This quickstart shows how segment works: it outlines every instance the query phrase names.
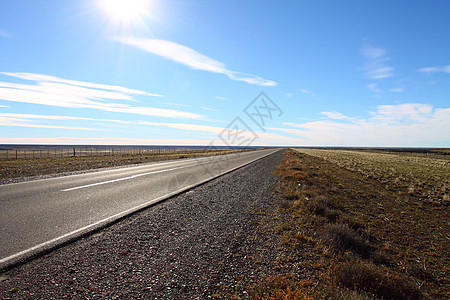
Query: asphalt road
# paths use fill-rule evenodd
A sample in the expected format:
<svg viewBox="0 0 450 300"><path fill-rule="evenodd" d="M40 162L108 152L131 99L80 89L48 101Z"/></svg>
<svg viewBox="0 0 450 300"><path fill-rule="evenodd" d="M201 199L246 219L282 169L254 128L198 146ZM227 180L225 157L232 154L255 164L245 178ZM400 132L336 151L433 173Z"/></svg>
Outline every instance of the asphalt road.
<svg viewBox="0 0 450 300"><path fill-rule="evenodd" d="M0 267L16 260L26 258L93 230L129 214L166 198L188 188L261 158L277 151L277 149L264 150L201 158L157 163L55 178L5 185L0 185Z"/></svg>

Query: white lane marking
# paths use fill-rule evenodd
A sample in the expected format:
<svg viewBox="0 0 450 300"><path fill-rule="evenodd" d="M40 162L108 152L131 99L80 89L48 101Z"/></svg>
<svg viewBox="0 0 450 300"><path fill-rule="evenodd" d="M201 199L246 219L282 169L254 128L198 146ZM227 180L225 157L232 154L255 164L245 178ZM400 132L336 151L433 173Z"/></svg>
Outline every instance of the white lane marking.
<svg viewBox="0 0 450 300"><path fill-rule="evenodd" d="M148 172L134 175L130 176L102 182L99 182L91 184L75 187L62 190L63 192L75 190L94 186L106 184L125 180L133 179L138 177L143 176L160 173L167 172L179 169L185 168L191 166L185 166L181 167L173 168L163 170Z"/></svg>
<svg viewBox="0 0 450 300"><path fill-rule="evenodd" d="M234 153L219 155L215 155L203 157L199 157L184 159L182 160L178 159L172 160L165 162L153 162L137 165L128 165L116 167L107 168L106 170L101 169L85 170L89 173L84 173L72 175L64 175L55 177L39 179L27 181L17 182L12 183L0 184L0 188L9 186L13 185L17 185L28 184L43 181L58 180L67 178L72 177L85 176L88 174L96 173L95 174L112 172L118 170L145 168L149 166L158 166L165 165L174 164L182 162L187 162L201 160L206 160L220 156L231 156L236 154L245 153L249 152L234 152Z"/></svg>
<svg viewBox="0 0 450 300"><path fill-rule="evenodd" d="M208 181L238 169L253 162L263 158L278 151L280 149L275 149L276 151L271 152L260 157L252 160L248 162L237 166L231 169L211 177L203 180L197 183L184 187L178 190L163 196L157 198L137 206L133 208L128 209L122 212L93 223L58 237L37 245L4 258L0 258L0 267L10 261L14 259L20 258L21 256L28 255L34 251L39 251L57 243L64 240L66 238L74 237L78 234L95 228L102 225L107 226L108 222L112 222L120 218L137 211L148 206L159 202L170 197L179 193L187 190Z"/></svg>
<svg viewBox="0 0 450 300"><path fill-rule="evenodd" d="M167 172L184 168L192 167L194 165L190 164L185 166L173 168L162 170L143 173L130 176L101 182L70 188L62 190L61 191L65 192L95 186L111 183L116 182L133 179L138 177L143 176L160 173ZM205 157L205 160L207 160L212 157ZM194 164L196 165L201 165L202 163L198 164ZM208 160L206 163L210 163ZM235 153L230 153L233 154Z"/></svg>

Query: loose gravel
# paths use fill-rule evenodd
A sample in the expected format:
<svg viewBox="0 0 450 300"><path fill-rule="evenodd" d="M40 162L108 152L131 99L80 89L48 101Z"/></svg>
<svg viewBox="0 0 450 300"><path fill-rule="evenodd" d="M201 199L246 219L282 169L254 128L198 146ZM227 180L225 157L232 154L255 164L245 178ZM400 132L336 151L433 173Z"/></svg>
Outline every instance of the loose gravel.
<svg viewBox="0 0 450 300"><path fill-rule="evenodd" d="M270 227L270 214L277 206L278 196L274 191L279 183L273 172L282 160L282 150L272 155L143 211L93 235L78 241L29 263L6 272L0 275L0 299L59 299L63 298L80 299L176 299L247 298L250 285L260 280L261 275L274 275L273 262L276 258L279 237Z"/></svg>

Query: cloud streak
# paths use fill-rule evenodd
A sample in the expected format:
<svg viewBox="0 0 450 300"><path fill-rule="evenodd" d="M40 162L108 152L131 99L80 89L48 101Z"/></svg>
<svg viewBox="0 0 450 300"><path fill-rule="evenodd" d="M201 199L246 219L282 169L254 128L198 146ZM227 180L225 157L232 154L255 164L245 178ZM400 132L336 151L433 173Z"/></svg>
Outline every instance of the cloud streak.
<svg viewBox="0 0 450 300"><path fill-rule="evenodd" d="M11 37L6 31L0 30L0 37L6 38L10 38Z"/></svg>
<svg viewBox="0 0 450 300"><path fill-rule="evenodd" d="M59 120L70 120L79 119L81 118L76 118L53 116L30 115L24 114L16 114L0 113L0 126L26 127L33 128L57 129L76 130L85 130L90 131L97 130L92 128L68 126L50 125L44 124L32 123L31 119Z"/></svg>
<svg viewBox="0 0 450 300"><path fill-rule="evenodd" d="M186 145L206 145L213 141L217 145L224 145L219 137L227 128L221 127L205 125L182 123L156 122L142 121L128 121L109 119L101 119L81 117L31 114L0 113L0 126L8 126L56 129L83 130L96 130L91 128L41 124L32 121L80 121L109 122L137 126L164 127L173 129L184 132L190 132L193 136L200 137L204 137L204 140L194 139L191 140L183 139ZM255 131L259 139L254 143L264 145L294 145L302 141L301 139L289 137L273 133L259 131ZM126 144L127 138L114 138L108 138L119 142L114 144ZM154 139L152 144L164 144L165 139ZM242 136L248 138L253 136L253 132L242 133ZM151 141L146 139L129 139L129 141ZM182 141L173 138L172 142L165 145L176 145L175 141ZM101 138L97 141L93 141L93 144L102 144ZM0 139L0 143L8 143L8 141ZM22 143L31 143L25 139ZM46 138L41 141L45 144ZM61 140L59 143L63 143Z"/></svg>
<svg viewBox="0 0 450 300"><path fill-rule="evenodd" d="M436 72L449 73L450 75L450 65L445 65L447 66L437 67L427 67L418 69L419 72L428 73L438 73Z"/></svg>
<svg viewBox="0 0 450 300"><path fill-rule="evenodd" d="M1 73L1 74L35 82L35 84L20 84L0 81L0 100L69 108L86 108L121 113L170 118L178 118L199 119L203 117L199 114L170 109L150 107L132 106L128 104L119 103L114 100L118 100L136 102L133 95L152 96L163 96L158 94L153 94L138 90L123 87L70 80L60 78L41 74L23 73Z"/></svg>
<svg viewBox="0 0 450 300"><path fill-rule="evenodd" d="M255 75L229 70L224 63L220 62L200 53L193 49L167 40L152 39L148 39L129 37L124 38L118 38L118 41L136 47L165 58L187 66L193 69L226 75L230 79L238 81L242 81L247 83L262 86L275 86L277 83L271 80L267 80Z"/></svg>
<svg viewBox="0 0 450 300"><path fill-rule="evenodd" d="M339 120L345 120L343 119L353 120L353 118L348 117L343 114L339 112L335 112L335 111L333 112L321 112L321 114L330 119Z"/></svg>
<svg viewBox="0 0 450 300"><path fill-rule="evenodd" d="M373 84L369 84L367 87L369 90L375 93L382 93L382 91L378 86L376 83L371 83Z"/></svg>
<svg viewBox="0 0 450 300"><path fill-rule="evenodd" d="M387 62L391 59L387 55L386 49L378 48L367 45L362 49L362 53L366 61L364 68L366 72L366 76L372 79L381 79L386 78L394 76L393 75L394 68L388 65Z"/></svg>

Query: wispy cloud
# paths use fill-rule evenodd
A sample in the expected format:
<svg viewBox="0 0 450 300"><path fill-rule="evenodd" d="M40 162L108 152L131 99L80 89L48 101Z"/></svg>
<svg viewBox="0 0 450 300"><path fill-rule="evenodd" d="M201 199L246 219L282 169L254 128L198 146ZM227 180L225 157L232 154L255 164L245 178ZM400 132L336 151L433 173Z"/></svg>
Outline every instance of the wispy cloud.
<svg viewBox="0 0 450 300"><path fill-rule="evenodd" d="M205 146L209 144L209 139L151 139L131 138L109 137L97 137L93 138L77 137L64 136L60 137L6 137L0 136L0 143L7 144L25 144L58 145L152 145L150 146L159 145L192 145L194 146L201 145Z"/></svg>
<svg viewBox="0 0 450 300"><path fill-rule="evenodd" d="M388 90L391 92L399 93L404 92L404 88L400 87L395 87L397 88L392 88Z"/></svg>
<svg viewBox="0 0 450 300"><path fill-rule="evenodd" d="M127 121L111 119L100 119L96 118L78 117L69 116L47 115L28 114L6 113L0 113L0 117L20 118L21 119L30 119L51 120L65 121L70 120L92 121L105 122L110 122L124 124L133 124L133 122L131 121Z"/></svg>
<svg viewBox="0 0 450 300"><path fill-rule="evenodd" d="M430 73L434 73L438 72L449 73L450 75L450 65L445 65L447 66L437 67L427 67L418 69L419 72Z"/></svg>
<svg viewBox="0 0 450 300"><path fill-rule="evenodd" d="M324 120L302 123L283 123L288 128L276 128L276 130L292 134L306 140L302 145L314 145L329 146L333 145L350 146L395 146L424 147L432 145L441 145L448 148L450 141L450 108L438 109L428 104L410 103L395 105L379 105L376 110L370 113L370 117L363 119L345 118L351 121L341 122L338 118L341 114L334 112L330 114L326 112L321 114L327 115L335 120Z"/></svg>
<svg viewBox="0 0 450 300"><path fill-rule="evenodd" d="M75 118L55 116L43 116L39 115L19 114L0 113L0 126L26 127L36 128L55 129L78 130L97 130L92 128L68 126L54 125L36 123L32 123L32 120L38 119L53 120L66 120L81 119L79 118Z"/></svg>
<svg viewBox="0 0 450 300"><path fill-rule="evenodd" d="M208 137L218 145L223 145L223 142L217 137L221 134L228 129L223 127L211 126L194 124L176 123L162 123L142 121L138 123L141 125L170 127L170 128L187 131L209 133ZM254 144L263 145L295 145L305 140L298 138L290 137L270 132L254 131L254 133L250 132L244 132L240 134L240 138L252 138L255 133L258 137Z"/></svg>
<svg viewBox="0 0 450 300"><path fill-rule="evenodd" d="M11 37L10 34L3 30L0 30L0 37L6 38L10 38Z"/></svg>
<svg viewBox="0 0 450 300"><path fill-rule="evenodd" d="M346 116L343 114L339 112L334 111L332 112L321 112L321 114L330 119L339 120L345 120L343 119L353 120L353 118Z"/></svg>
<svg viewBox="0 0 450 300"><path fill-rule="evenodd" d="M365 58L366 62L364 68L368 77L372 79L381 79L386 78L394 76L393 75L394 68L388 65L387 63L390 59L387 54L386 50L368 45L362 48L362 53Z"/></svg>
<svg viewBox="0 0 450 300"><path fill-rule="evenodd" d="M312 92L308 90L304 89L299 90L303 93L308 94L312 94Z"/></svg>
<svg viewBox="0 0 450 300"><path fill-rule="evenodd" d="M224 63L220 62L200 53L193 49L167 40L137 38L131 37L126 38L117 38L120 42L140 48L146 51L160 56L198 70L222 74L226 75L231 79L261 86L275 86L277 83L271 80L267 80L255 75L229 70Z"/></svg>
<svg viewBox="0 0 450 300"><path fill-rule="evenodd" d="M18 78L31 81L42 82L56 83L65 84L76 87L76 86L118 92L128 94L144 95L148 96L157 97L164 97L160 94L150 93L143 91L119 86L102 84L87 82L72 80L65 79L54 76L42 74L30 73L18 73L0 72L1 74ZM67 88L71 87L65 86ZM94 90L90 90L91 92Z"/></svg>
<svg viewBox="0 0 450 300"><path fill-rule="evenodd" d="M73 108L85 108L94 109L112 112L171 118L181 118L198 119L202 117L198 114L176 110L151 107L132 106L128 104L113 102L115 100L136 101L133 97L134 95L153 96L160 96L162 95L149 93L143 91L116 86L70 80L47 75L27 73L0 73L1 74L35 82L35 84L20 84L0 81L0 100L35 104L60 107Z"/></svg>
<svg viewBox="0 0 450 300"><path fill-rule="evenodd" d="M382 93L382 91L378 86L376 83L371 83L373 84L369 84L367 87L369 90L375 93Z"/></svg>
<svg viewBox="0 0 450 300"><path fill-rule="evenodd" d="M227 98L219 96L215 96L216 99L223 100L227 100Z"/></svg>

